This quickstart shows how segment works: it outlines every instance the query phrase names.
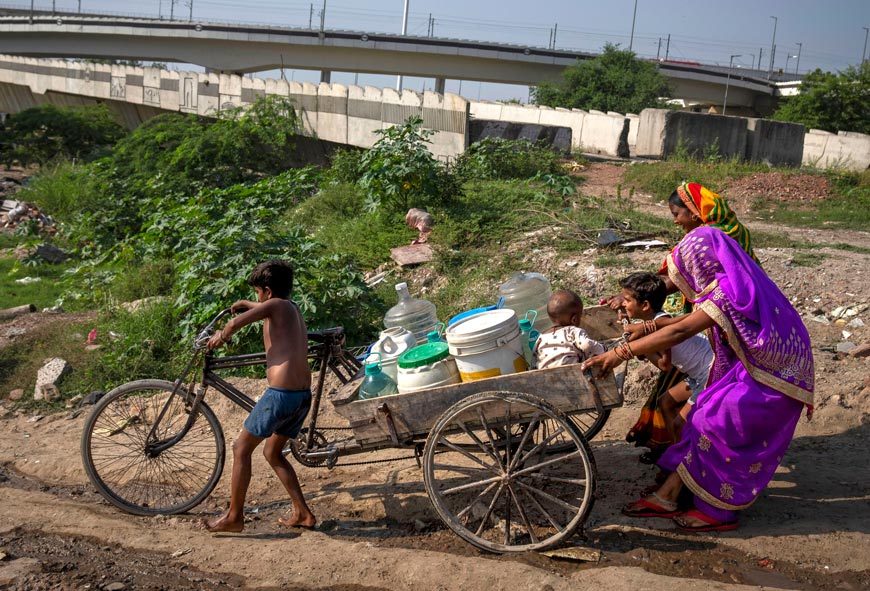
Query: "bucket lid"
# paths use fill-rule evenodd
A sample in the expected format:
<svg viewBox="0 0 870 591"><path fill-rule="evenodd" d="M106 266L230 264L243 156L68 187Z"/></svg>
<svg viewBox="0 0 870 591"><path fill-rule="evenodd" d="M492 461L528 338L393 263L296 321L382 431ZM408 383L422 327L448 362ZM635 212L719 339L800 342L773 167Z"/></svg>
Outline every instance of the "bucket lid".
<svg viewBox="0 0 870 591"><path fill-rule="evenodd" d="M469 345L475 343L485 343L514 333L519 334L519 327L516 312L508 308L503 308L477 314L462 320L449 327L446 333L447 341L452 345Z"/></svg>
<svg viewBox="0 0 870 591"><path fill-rule="evenodd" d="M444 359L449 355L448 347L447 343L441 342L433 342L420 345L409 350L404 353L399 357L398 364L399 368L406 369L414 368L432 364Z"/></svg>
<svg viewBox="0 0 870 591"><path fill-rule="evenodd" d="M489 306L471 309L460 313L452 317L448 322L448 326L452 326L452 325L461 320L480 313L489 311L497 309L497 305Z"/></svg>

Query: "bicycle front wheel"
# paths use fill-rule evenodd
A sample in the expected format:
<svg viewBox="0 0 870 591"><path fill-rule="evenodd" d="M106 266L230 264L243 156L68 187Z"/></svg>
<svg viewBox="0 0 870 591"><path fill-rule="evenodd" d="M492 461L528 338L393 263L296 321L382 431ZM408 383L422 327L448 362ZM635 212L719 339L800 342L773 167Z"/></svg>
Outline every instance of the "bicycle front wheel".
<svg viewBox="0 0 870 591"><path fill-rule="evenodd" d="M190 510L207 498L219 481L225 461L225 443L221 426L213 412L204 402L200 403L194 423L178 442L155 457L146 454L146 440L164 409L155 433L156 440L169 440L184 428L190 415L181 394L171 395L175 384L161 380L140 380L121 385L104 396L97 404L85 423L81 441L81 452L85 470L90 480L104 498L122 510L135 515L177 514Z"/></svg>

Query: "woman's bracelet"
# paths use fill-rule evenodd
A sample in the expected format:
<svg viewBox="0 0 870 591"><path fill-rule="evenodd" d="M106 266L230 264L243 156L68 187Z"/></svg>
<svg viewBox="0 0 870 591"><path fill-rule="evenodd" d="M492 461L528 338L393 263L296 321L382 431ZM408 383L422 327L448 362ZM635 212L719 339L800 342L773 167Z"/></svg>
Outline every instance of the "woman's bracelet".
<svg viewBox="0 0 870 591"><path fill-rule="evenodd" d="M614 354L622 361L628 361L634 357L634 355L630 347L627 342L623 342L616 345L613 350Z"/></svg>
<svg viewBox="0 0 870 591"><path fill-rule="evenodd" d="M643 329L644 335L649 335L655 332L657 329L655 322L655 320L644 320L643 323Z"/></svg>

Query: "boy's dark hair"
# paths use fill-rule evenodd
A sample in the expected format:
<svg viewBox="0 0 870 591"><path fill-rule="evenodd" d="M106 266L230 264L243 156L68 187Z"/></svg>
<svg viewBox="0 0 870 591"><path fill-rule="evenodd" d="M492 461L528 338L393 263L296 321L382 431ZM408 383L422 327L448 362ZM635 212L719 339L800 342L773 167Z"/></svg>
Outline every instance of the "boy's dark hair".
<svg viewBox="0 0 870 591"><path fill-rule="evenodd" d="M684 202L677 191L675 191L669 196L668 203L677 207L685 209L689 209Z"/></svg>
<svg viewBox="0 0 870 591"><path fill-rule="evenodd" d="M270 260L258 264L253 270L248 280L248 284L254 287L267 288L271 289L272 296L283 299L288 298L293 286L293 269L291 265L285 261L281 260Z"/></svg>
<svg viewBox="0 0 870 591"><path fill-rule="evenodd" d="M647 272L636 272L620 280L620 286L625 289L631 292L639 303L647 301L656 313L661 310L667 295L667 289L664 280L658 275Z"/></svg>

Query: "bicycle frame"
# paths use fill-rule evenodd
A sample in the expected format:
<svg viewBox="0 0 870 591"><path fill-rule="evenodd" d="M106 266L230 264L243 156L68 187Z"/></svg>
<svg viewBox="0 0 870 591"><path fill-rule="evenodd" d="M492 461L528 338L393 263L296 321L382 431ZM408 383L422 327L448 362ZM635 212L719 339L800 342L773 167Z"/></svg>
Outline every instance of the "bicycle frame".
<svg viewBox="0 0 870 591"><path fill-rule="evenodd" d="M222 370L261 365L266 366L266 352L220 357L214 357L210 351L203 354L202 378L191 403L189 402L192 386L184 390L190 406L189 417L181 430L169 439L146 444L146 454L153 458L174 445L184 437L195 422L199 404L204 398L207 388L212 387L250 414L256 402L214 372ZM344 384L350 382L362 365L344 349L345 338L342 327L308 333L309 344L307 357L309 362L320 363L316 384L313 389L311 408L308 419L308 433L315 433L326 373L330 371ZM203 347L199 345L196 353L180 377L175 380L175 388L148 434L146 441L152 441L160 423L176 395L181 392L185 377L190 374ZM197 337L197 343L203 343L207 334L218 320L227 314L223 311ZM309 436L305 450L310 451L315 439Z"/></svg>

